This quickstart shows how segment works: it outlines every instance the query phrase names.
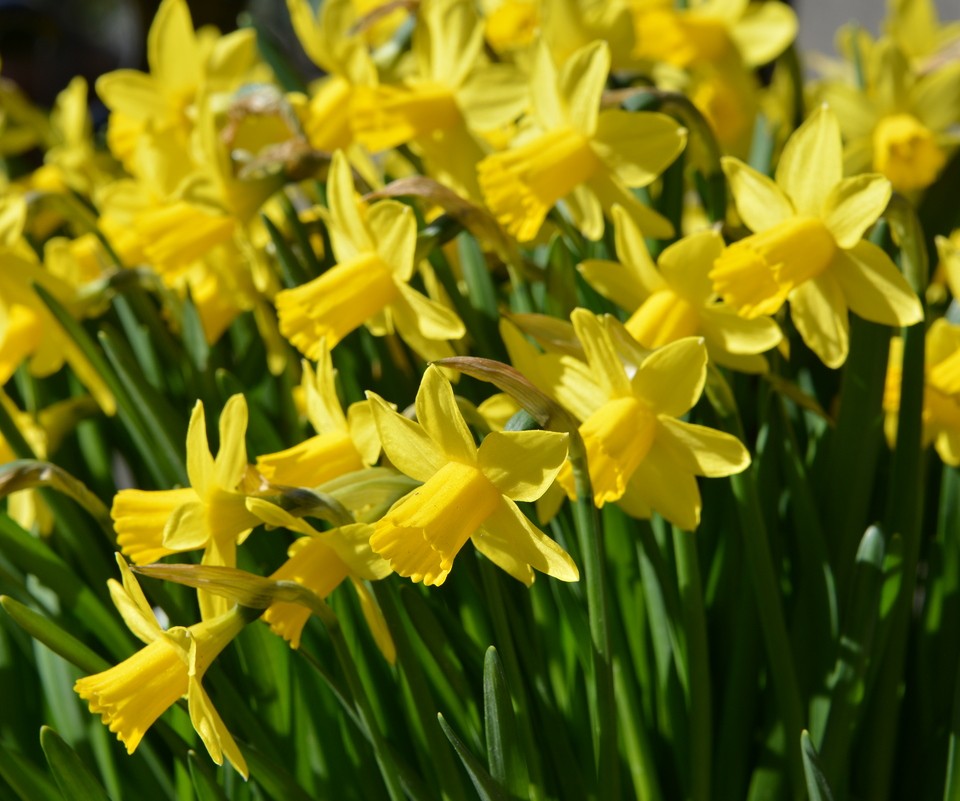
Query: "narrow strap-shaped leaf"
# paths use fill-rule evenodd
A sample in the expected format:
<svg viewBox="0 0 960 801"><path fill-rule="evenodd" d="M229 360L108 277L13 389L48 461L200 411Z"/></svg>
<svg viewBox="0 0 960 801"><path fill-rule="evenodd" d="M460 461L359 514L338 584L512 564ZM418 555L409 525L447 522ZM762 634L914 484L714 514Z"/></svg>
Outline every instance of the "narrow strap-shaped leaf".
<svg viewBox="0 0 960 801"><path fill-rule="evenodd" d="M96 779L73 749L52 728L45 726L41 728L40 742L64 801L109 801L109 797L100 782Z"/></svg>
<svg viewBox="0 0 960 801"><path fill-rule="evenodd" d="M807 731L805 729L801 735L801 747L809 801L833 801L833 796L826 779L820 767L819 757Z"/></svg>
<svg viewBox="0 0 960 801"><path fill-rule="evenodd" d="M492 646L486 650L484 662L484 705L486 742L490 774L513 795L519 797L525 797L529 783L529 776L517 732L514 712L502 666L496 649Z"/></svg>
<svg viewBox="0 0 960 801"><path fill-rule="evenodd" d="M64 801L55 784L44 771L39 768L21 754L14 751L6 741L0 741L0 776L22 801Z"/></svg>
<svg viewBox="0 0 960 801"><path fill-rule="evenodd" d="M504 790L486 770L478 758L474 756L445 720L442 714L438 713L437 718L444 733L456 751L474 786L479 796L482 801L508 801L509 797Z"/></svg>
<svg viewBox="0 0 960 801"><path fill-rule="evenodd" d="M188 754L188 764L191 781L195 792L197 801L228 801L228 797L212 777L206 762L198 758L197 753L191 750Z"/></svg>
<svg viewBox="0 0 960 801"><path fill-rule="evenodd" d="M281 271L284 287L293 288L308 283L311 279L310 271L303 265L273 221L265 214L261 214L261 219L271 239Z"/></svg>
<svg viewBox="0 0 960 801"><path fill-rule="evenodd" d="M44 616L12 598L0 595L0 605L25 632L80 669L91 674L101 672L109 668L109 664L92 650Z"/></svg>

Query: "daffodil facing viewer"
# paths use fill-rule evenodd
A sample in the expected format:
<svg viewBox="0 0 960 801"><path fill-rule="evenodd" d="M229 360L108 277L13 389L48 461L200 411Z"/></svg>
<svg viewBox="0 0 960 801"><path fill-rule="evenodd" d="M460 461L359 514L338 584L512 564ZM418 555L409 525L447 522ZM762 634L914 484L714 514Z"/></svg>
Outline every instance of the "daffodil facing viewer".
<svg viewBox="0 0 960 801"><path fill-rule="evenodd" d="M789 299L792 319L805 343L832 369L845 362L849 345L848 308L868 321L894 326L910 326L924 318L921 303L886 252L862 237L884 211L891 196L890 181L874 173L843 179L841 132L835 114L823 105L789 138L777 168L775 182L735 158L725 157L722 162L742 221L755 233L729 246L716 261L710 276L717 293L747 319L773 314Z"/></svg>
<svg viewBox="0 0 960 801"><path fill-rule="evenodd" d="M568 554L527 519L514 502L537 500L553 482L566 456L568 435L547 431L491 432L478 448L456 404L452 388L438 367L429 366L416 396L417 423L395 412L375 394L367 393L374 402L374 413L385 454L402 473L425 483L396 502L376 525L370 541L371 547L388 561L395 572L427 585L443 584L460 549L470 540L481 553L514 577L528 585L534 581L533 568L563 581L577 581L580 573Z"/></svg>

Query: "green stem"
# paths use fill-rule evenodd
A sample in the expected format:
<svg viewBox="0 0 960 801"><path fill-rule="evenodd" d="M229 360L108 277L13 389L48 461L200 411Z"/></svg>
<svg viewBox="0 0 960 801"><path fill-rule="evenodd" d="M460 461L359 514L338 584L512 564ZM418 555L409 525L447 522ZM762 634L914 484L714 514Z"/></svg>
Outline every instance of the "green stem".
<svg viewBox="0 0 960 801"><path fill-rule="evenodd" d="M606 589L606 571L604 557L603 535L593 497L582 442L572 448L571 460L575 481L577 499L574 504L574 518L586 576L586 590L589 621L593 648L594 692L591 696L591 711L594 724L594 743L599 799L611 799L619 797L619 762L616 707L613 679L613 669Z"/></svg>
<svg viewBox="0 0 960 801"><path fill-rule="evenodd" d="M686 642L687 673L689 678L690 743L691 796L694 801L707 801L710 797L711 781L712 727L712 707L709 657L701 577L695 534L673 528L673 538L677 563L677 572Z"/></svg>
<svg viewBox="0 0 960 801"><path fill-rule="evenodd" d="M756 484L755 468L752 467L730 478L737 507L745 553L756 596L757 608L769 665L769 672L786 736L786 754L792 796L798 801L806 797L804 772L800 744L800 734L804 728L804 713L782 602L781 593ZM713 369L707 389L711 402L727 430L743 442L744 433L734 398L722 377Z"/></svg>

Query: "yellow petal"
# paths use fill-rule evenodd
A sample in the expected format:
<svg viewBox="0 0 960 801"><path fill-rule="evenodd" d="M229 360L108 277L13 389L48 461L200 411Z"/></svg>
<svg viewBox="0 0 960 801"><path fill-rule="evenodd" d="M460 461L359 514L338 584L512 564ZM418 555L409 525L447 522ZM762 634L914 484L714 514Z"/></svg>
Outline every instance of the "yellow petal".
<svg viewBox="0 0 960 801"><path fill-rule="evenodd" d="M652 294L631 316L624 325L626 329L637 342L646 348L653 349L677 340L697 334L700 328L700 316L697 310L684 298L669 288L665 288Z"/></svg>
<svg viewBox="0 0 960 801"><path fill-rule="evenodd" d="M890 258L882 249L868 241L861 241L852 248L838 252L830 271L841 287L847 304L851 310L859 316L870 321L893 326L909 326L921 321L923 317L923 310L919 299Z"/></svg>
<svg viewBox="0 0 960 801"><path fill-rule="evenodd" d="M657 438L658 447L669 454L672 461L686 470L697 475L712 477L728 476L741 472L749 466L751 460L749 452L738 439L729 434L706 427L669 418L662 418L658 421Z"/></svg>
<svg viewBox="0 0 960 801"><path fill-rule="evenodd" d="M632 188L646 186L653 182L678 156L686 144L687 132L670 116L653 112L629 112L617 109L609 109L599 115L596 132L591 141L591 147L609 170L627 186Z"/></svg>
<svg viewBox="0 0 960 801"><path fill-rule="evenodd" d="M724 245L722 237L717 231L707 230L689 235L665 249L658 259L658 265L663 277L674 292L695 306L702 306L707 304L713 296L713 285L709 277L709 273L715 261L723 251Z"/></svg>
<svg viewBox="0 0 960 801"><path fill-rule="evenodd" d="M491 64L475 70L456 92L456 100L468 126L478 132L496 130L516 120L529 105L529 89L522 75L513 65Z"/></svg>
<svg viewBox="0 0 960 801"><path fill-rule="evenodd" d="M615 174L602 169L595 172L588 180L589 187L594 192L608 214L616 206L622 207L625 213L647 237L664 239L673 237L675 233L671 222L656 211L641 203L631 191Z"/></svg>
<svg viewBox="0 0 960 801"><path fill-rule="evenodd" d="M346 422L336 389L336 375L329 349L324 343L319 348L320 352L315 372L306 359L301 362L303 368L302 385L305 391L306 401L306 414L315 431L319 434L345 430Z"/></svg>
<svg viewBox="0 0 960 801"><path fill-rule="evenodd" d="M669 522L686 531L694 531L700 522L701 499L696 480L693 474L672 460L665 449L656 442L647 457L637 468L630 482L627 494L658 513Z"/></svg>
<svg viewBox="0 0 960 801"><path fill-rule="evenodd" d="M614 205L611 214L615 224L615 243L617 256L624 265L628 265L634 273L644 294L649 294L662 286L663 281L651 257L644 238L644 234L633 217L622 206ZM635 308L637 304L632 304L624 308Z"/></svg>
<svg viewBox="0 0 960 801"><path fill-rule="evenodd" d="M187 471L191 485L198 495L204 495L211 488L215 487L215 462L208 445L204 409L202 401L198 400L193 410L188 428L186 447Z"/></svg>
<svg viewBox="0 0 960 801"><path fill-rule="evenodd" d="M703 310L701 316L701 328L708 347L715 346L731 354L742 355L759 354L777 346L782 340L782 333L776 322L768 317L744 318L733 309L722 304L715 304Z"/></svg>
<svg viewBox="0 0 960 801"><path fill-rule="evenodd" d="M99 77L96 82L97 93L111 112L118 112L127 118L139 121L148 121L154 118L158 110L164 108L165 100L158 90L155 81L149 76L137 71L125 69L111 72Z"/></svg>
<svg viewBox="0 0 960 801"><path fill-rule="evenodd" d="M245 437L248 419L248 408L243 394L235 394L228 399L219 419L220 443L219 449L215 462L216 483L218 487L231 491L237 488L243 478L247 468Z"/></svg>
<svg viewBox="0 0 960 801"><path fill-rule="evenodd" d="M166 91L180 93L196 89L202 72L199 49L188 6L186 0L163 0L156 12L147 37L147 56L152 75L158 80Z"/></svg>
<svg viewBox="0 0 960 801"><path fill-rule="evenodd" d="M492 432L485 437L478 451L478 464L483 473L498 489L502 494L516 501L533 502L541 496L554 480L567 454L568 435L545 431L520 431L516 432Z"/></svg>
<svg viewBox="0 0 960 801"><path fill-rule="evenodd" d="M245 780L249 777L248 767L239 749L197 678L191 676L187 694L191 723L203 741L212 760L218 765L222 765L224 755Z"/></svg>
<svg viewBox="0 0 960 801"><path fill-rule="evenodd" d="M403 284L399 286L399 292L404 302L409 308L410 315L421 335L426 339L439 340L454 340L459 339L465 335L466 331L464 324L453 310L425 296L408 285ZM394 308L400 304L395 301Z"/></svg>
<svg viewBox="0 0 960 801"><path fill-rule="evenodd" d="M456 0L430 0L422 5L419 14L419 24L415 31L413 48L420 74L424 77L452 88L459 86L476 63L483 47L483 28L473 5Z"/></svg>
<svg viewBox="0 0 960 801"><path fill-rule="evenodd" d="M379 436L373 414L371 401L362 401L351 404L347 411L348 429L355 448L359 454L364 465L373 465L378 459L381 448Z"/></svg>
<svg viewBox="0 0 960 801"><path fill-rule="evenodd" d="M866 231L884 211L892 194L891 182L882 176L874 174L867 174L844 179L833 188L825 202L823 212L823 220L841 248L853 248L863 237Z"/></svg>
<svg viewBox="0 0 960 801"><path fill-rule="evenodd" d="M663 414L679 418L697 403L702 393L706 377L707 353L703 338L689 337L667 345L655 351L642 362L631 382L634 393L648 403L656 414Z"/></svg>
<svg viewBox="0 0 960 801"><path fill-rule="evenodd" d="M377 251L384 263L388 264L399 279L406 282L411 277L414 267L414 255L416 247L416 223L412 208L391 200L386 200L374 204L368 209L366 221Z"/></svg>
<svg viewBox="0 0 960 801"><path fill-rule="evenodd" d="M602 507L606 502L617 501L625 493L629 481L638 466L647 456L656 434L656 421L648 406L636 398L626 397L613 399L600 408L581 425L579 431L584 443L595 506Z"/></svg>
<svg viewBox="0 0 960 801"><path fill-rule="evenodd" d="M207 508L204 503L199 500L194 500L183 504L174 509L167 521L162 533L162 546L173 552L195 550L205 547L210 540L210 532L208 522Z"/></svg>
<svg viewBox="0 0 960 801"><path fill-rule="evenodd" d="M163 546L163 533L169 519L177 508L197 500L197 493L191 488L162 491L148 491L129 489L119 491L115 497L111 509L111 514L117 534L117 545L136 564L145 564L157 561L174 551Z"/></svg>
<svg viewBox="0 0 960 801"><path fill-rule="evenodd" d="M727 156L722 158L722 166L730 187L739 215L748 228L755 232L761 232L780 224L794 215L793 205L778 185L769 178L738 159Z"/></svg>
<svg viewBox="0 0 960 801"><path fill-rule="evenodd" d="M565 104L558 90L558 78L552 57L545 42L541 40L535 45L533 63L530 75L530 96L532 103L532 111L543 129L548 130L568 125L572 122L567 118Z"/></svg>
<svg viewBox="0 0 960 801"><path fill-rule="evenodd" d="M339 476L362 469L364 465L350 435L344 431L331 431L325 434L317 435L280 452L263 455L257 458L257 470L272 483L289 486L314 487Z"/></svg>
<svg viewBox="0 0 960 801"><path fill-rule="evenodd" d="M589 259L579 264L577 268L588 284L603 296L625 309L634 309L642 303L648 294L637 275L637 270L629 264L597 259Z"/></svg>
<svg viewBox="0 0 960 801"><path fill-rule="evenodd" d="M585 183L575 187L560 201L573 223L585 238L594 241L600 240L604 232L604 218L602 205L594 192Z"/></svg>
<svg viewBox="0 0 960 801"><path fill-rule="evenodd" d="M630 384L618 355L609 336L595 315L586 309L575 309L571 314L571 319L578 338L583 346L590 367L609 397L624 397L631 395Z"/></svg>
<svg viewBox="0 0 960 801"><path fill-rule="evenodd" d="M339 262L351 259L360 253L373 250L374 246L360 213L354 187L353 174L348 160L343 151L336 151L333 155L330 166L327 187L327 200L332 219L334 229L330 231L334 251Z"/></svg>
<svg viewBox="0 0 960 801"><path fill-rule="evenodd" d="M843 178L843 164L841 134L836 115L828 106L821 106L794 132L785 146L776 170L776 182L785 192L799 215L818 216L825 200L833 188Z"/></svg>
<svg viewBox="0 0 960 801"><path fill-rule="evenodd" d="M849 326L846 301L840 283L829 273L824 273L800 285L790 295L791 318L804 341L829 368L837 368L845 361L849 347Z"/></svg>
<svg viewBox="0 0 960 801"><path fill-rule="evenodd" d="M436 366L430 365L425 372L416 397L417 420L429 436L438 446L447 461L452 460L471 465L477 462L477 447L457 405L451 384Z"/></svg>
<svg viewBox="0 0 960 801"><path fill-rule="evenodd" d="M758 67L768 63L781 54L796 38L798 24L795 12L786 4L778 2L751 3L746 14L732 26L731 35L747 67Z"/></svg>
<svg viewBox="0 0 960 801"><path fill-rule="evenodd" d="M361 610L375 642L385 659L392 665L396 663L396 648L382 612L371 592L363 583L353 579L352 584L356 591Z"/></svg>
<svg viewBox="0 0 960 801"><path fill-rule="evenodd" d="M597 40L581 48L568 57L559 73L558 87L561 99L566 109L566 118L587 136L594 133L597 123L601 97L609 74L611 57L609 46L605 41Z"/></svg>
<svg viewBox="0 0 960 801"><path fill-rule="evenodd" d="M426 481L448 462L440 447L420 425L392 410L385 401L374 393L368 391L367 396L372 403L373 416L377 427L384 452L393 464L402 472L419 481Z"/></svg>
<svg viewBox="0 0 960 801"><path fill-rule="evenodd" d="M500 505L491 515L478 534L473 536L475 547L517 579L527 584L532 583L532 578L522 566L527 565L558 580L571 582L580 580L578 568L569 555L555 542L544 534L528 520L513 502L503 498Z"/></svg>

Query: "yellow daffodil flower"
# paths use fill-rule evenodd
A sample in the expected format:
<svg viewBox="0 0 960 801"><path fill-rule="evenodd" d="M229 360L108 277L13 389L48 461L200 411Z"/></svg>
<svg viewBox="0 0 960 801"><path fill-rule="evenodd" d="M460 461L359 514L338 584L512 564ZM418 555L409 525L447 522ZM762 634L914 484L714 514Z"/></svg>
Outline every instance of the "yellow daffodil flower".
<svg viewBox="0 0 960 801"><path fill-rule="evenodd" d="M294 517L280 507L263 499L250 498L247 505L266 525L285 528L301 535L288 550L288 560L270 576L274 580L295 581L325 599L348 577L356 592L366 621L375 641L386 659L393 664L396 656L395 647L378 605L364 582L382 579L392 573L390 565L370 548L373 526L367 523L351 524L320 532L301 519ZM299 647L303 629L311 613L304 605L277 601L267 609L262 618L276 634L284 638L294 650Z"/></svg>
<svg viewBox="0 0 960 801"><path fill-rule="evenodd" d="M153 491L123 489L115 496L111 511L117 533L117 543L136 565L152 562L172 553L204 549L202 564L235 567L237 543L242 542L260 520L246 509L243 487L248 467L244 440L248 415L245 399L239 394L229 398L220 417L220 449L215 460L209 449L203 404L199 400L192 413L187 436L187 471L191 486L180 489ZM205 620L226 611L227 599L201 591L197 594Z"/></svg>
<svg viewBox="0 0 960 801"><path fill-rule="evenodd" d="M909 192L924 189L935 181L946 163L950 149L960 141L952 129L960 120L960 63L953 62L921 75L911 68L905 53L892 40L883 39L859 55L865 63L865 89L840 80L825 82L820 90L823 97L836 110L846 145L844 153L847 172L856 173L871 169L886 176L898 192Z"/></svg>
<svg viewBox="0 0 960 801"><path fill-rule="evenodd" d="M925 378L922 419L924 446L933 443L938 454L945 463L955 467L960 466L960 327L940 318L933 323L926 335ZM885 413L885 432L891 448L896 442L902 373L903 345L901 338L895 337L891 342L891 346L883 405Z"/></svg>
<svg viewBox="0 0 960 801"><path fill-rule="evenodd" d="M564 581L577 581L580 574L568 554L524 517L514 501L536 501L552 483L566 455L567 435L544 431L498 432L489 433L478 449L457 406L451 386L436 366L429 366L416 398L417 424L394 411L378 396L369 392L384 451L398 470L425 484L401 498L376 525L370 543L373 550L385 558L397 573L428 585L443 584L457 554L469 539L481 553L514 577L530 586L534 579L533 568Z"/></svg>
<svg viewBox="0 0 960 801"><path fill-rule="evenodd" d="M479 202L480 192L476 177L476 166L485 153L475 134L498 129L516 120L528 105L527 85L518 70L510 65L488 63L483 56L483 30L473 4L467 0L423 0L412 42L417 71L398 86L382 85L358 90L354 98L352 123L357 139L372 151L382 151L409 143L424 157L426 169L433 177L457 191Z"/></svg>
<svg viewBox="0 0 960 801"><path fill-rule="evenodd" d="M754 68L770 62L784 51L795 38L798 25L796 15L790 7L780 1L751 3L747 0L699 0L679 8L670 0L633 0L635 35L634 57L645 60L665 62L681 68L688 68L708 63L715 64L733 58L740 60L748 67Z"/></svg>
<svg viewBox="0 0 960 801"><path fill-rule="evenodd" d="M317 435L280 452L258 456L256 463L258 471L271 483L290 486L314 487L341 475L362 469L373 464L379 456L380 446L368 401L351 404L345 416L336 393L335 373L329 351L323 347L315 374L307 361L303 363L303 384L306 400L306 414Z"/></svg>
<svg viewBox="0 0 960 801"><path fill-rule="evenodd" d="M773 314L789 299L792 319L806 344L832 369L844 363L848 350L848 308L867 320L893 326L908 326L923 319L922 305L890 258L879 247L861 238L883 212L891 195L890 181L874 173L843 179L841 135L836 115L826 106L819 108L788 140L777 168L775 182L734 158L726 157L722 160L741 219L755 233L725 249L709 274L717 293L747 319Z"/></svg>
<svg viewBox="0 0 960 801"><path fill-rule="evenodd" d="M960 42L960 21L941 23L935 0L889 0L890 13L884 27L888 35L893 38L910 58L913 66L921 72L926 72L930 69L948 62L955 48Z"/></svg>
<svg viewBox="0 0 960 801"><path fill-rule="evenodd" d="M118 554L117 559L122 575L122 585L112 579L108 582L113 601L131 631L146 646L123 662L101 673L79 679L74 686L75 691L117 736L131 755L151 725L182 696L187 698L191 722L215 763L222 766L224 756L246 780L249 773L245 760L201 684L204 674L217 656L242 630L250 620L240 606L227 613L188 627L173 627L165 631L160 626L136 579L123 559Z"/></svg>
<svg viewBox="0 0 960 801"><path fill-rule="evenodd" d="M579 270L588 282L603 295L632 314L625 324L626 329L645 348L653 349L688 336L702 335L712 361L747 372L765 372L768 366L762 353L776 346L783 336L774 321L764 316L746 320L724 303L718 303L708 274L725 246L718 232L705 231L690 235L665 250L654 265L638 228L620 208L614 208L616 247L621 263L592 259L579 265Z"/></svg>
<svg viewBox="0 0 960 801"><path fill-rule="evenodd" d="M460 338L466 331L454 312L424 296L408 285L415 267L416 225L412 209L394 201L377 202L368 208L355 197L351 168L341 150L336 152L331 165L328 185L329 229L334 253L338 263L324 274L304 285L279 292L275 299L281 333L308 358L318 359L324 346L332 348L347 334L365 323L376 335L396 331L417 353L428 359L453 355L447 340Z"/></svg>
<svg viewBox="0 0 960 801"><path fill-rule="evenodd" d="M638 201L628 188L648 186L677 157L686 142L686 131L668 116L650 112L632 113L617 109L600 110L600 100L610 68L610 50L605 42L595 42L575 52L558 72L545 46L538 47L532 77L533 121L508 150L488 156L478 166L479 182L488 207L507 230L521 241L533 240L551 208L560 201L579 229L590 239L599 239L603 231L605 210L609 213L615 203L623 206L648 236L663 237L672 235L671 223Z"/></svg>
<svg viewBox="0 0 960 801"><path fill-rule="evenodd" d="M575 309L570 318L586 355L586 363L570 355L539 354L521 337L504 328L509 352L516 367L581 421L579 429L587 454L588 468L596 506L617 501L631 516L648 517L654 511L684 530L694 530L700 521L701 499L695 476L720 477L740 472L750 464L749 452L730 434L680 420L699 400L706 379L707 351L702 337L683 338L650 352L634 346L625 354L621 346L632 339L613 318L599 318L584 309ZM570 497L574 497L573 475L568 462L557 478Z"/></svg>

